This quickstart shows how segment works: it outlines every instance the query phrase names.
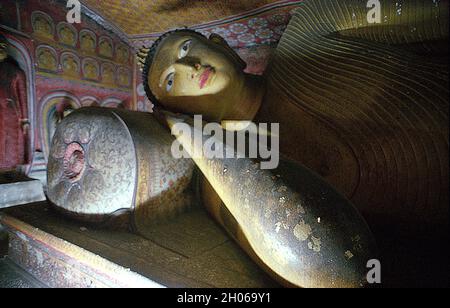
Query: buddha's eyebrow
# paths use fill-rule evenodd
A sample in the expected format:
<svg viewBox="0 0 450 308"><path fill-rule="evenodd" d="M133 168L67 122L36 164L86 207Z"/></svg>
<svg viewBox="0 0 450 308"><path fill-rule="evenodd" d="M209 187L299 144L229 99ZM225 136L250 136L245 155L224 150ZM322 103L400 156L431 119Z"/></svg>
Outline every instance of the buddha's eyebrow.
<svg viewBox="0 0 450 308"><path fill-rule="evenodd" d="M160 88L164 86L163 85L168 76L175 71L174 67L172 66L170 66L170 67L163 71L161 75L160 74L159 85Z"/></svg>

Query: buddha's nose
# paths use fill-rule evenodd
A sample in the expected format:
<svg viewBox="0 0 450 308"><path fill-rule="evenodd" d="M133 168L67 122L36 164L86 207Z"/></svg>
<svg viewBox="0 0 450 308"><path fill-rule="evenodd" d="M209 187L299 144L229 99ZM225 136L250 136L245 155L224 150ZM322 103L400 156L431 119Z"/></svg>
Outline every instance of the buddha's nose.
<svg viewBox="0 0 450 308"><path fill-rule="evenodd" d="M203 66L199 63L195 63L194 62L193 67L195 70L195 71L199 72L202 67ZM196 75L196 73L191 73L191 79L194 79Z"/></svg>

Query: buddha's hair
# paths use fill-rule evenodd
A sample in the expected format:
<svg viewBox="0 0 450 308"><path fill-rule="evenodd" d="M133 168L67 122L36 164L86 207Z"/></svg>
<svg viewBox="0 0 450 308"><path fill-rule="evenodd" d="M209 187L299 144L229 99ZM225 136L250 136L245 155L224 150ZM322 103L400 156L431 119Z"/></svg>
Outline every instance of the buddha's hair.
<svg viewBox="0 0 450 308"><path fill-rule="evenodd" d="M146 94L148 98L154 105L156 107L161 104L159 102L151 90L148 80L148 75L149 77L151 67L159 45L163 40L174 33L185 32L205 37L204 35L194 30L186 28L181 28L183 29L178 29L169 31L160 36L153 44L149 49L149 51L145 59L145 62L142 69L142 73L143 83Z"/></svg>

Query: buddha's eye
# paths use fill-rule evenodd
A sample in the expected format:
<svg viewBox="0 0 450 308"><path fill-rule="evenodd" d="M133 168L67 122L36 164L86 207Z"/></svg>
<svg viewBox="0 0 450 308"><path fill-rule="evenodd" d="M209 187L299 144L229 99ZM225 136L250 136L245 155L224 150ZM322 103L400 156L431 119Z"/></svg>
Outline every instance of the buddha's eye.
<svg viewBox="0 0 450 308"><path fill-rule="evenodd" d="M186 56L188 53L192 44L192 40L187 40L189 41L184 42L179 51L179 57L180 59L186 57Z"/></svg>
<svg viewBox="0 0 450 308"><path fill-rule="evenodd" d="M170 73L172 74L169 74L167 78L166 91L169 92L170 92L173 86L174 82L174 73Z"/></svg>

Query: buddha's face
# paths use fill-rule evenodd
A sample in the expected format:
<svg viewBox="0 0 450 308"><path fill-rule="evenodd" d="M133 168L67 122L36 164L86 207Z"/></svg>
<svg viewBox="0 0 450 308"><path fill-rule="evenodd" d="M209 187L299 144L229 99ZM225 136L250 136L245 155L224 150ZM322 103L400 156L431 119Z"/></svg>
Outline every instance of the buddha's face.
<svg viewBox="0 0 450 308"><path fill-rule="evenodd" d="M171 34L162 41L157 48L149 74L148 82L151 90L160 103L170 110L190 114L201 114L208 120L221 120L230 108L230 103L242 87L244 82L244 76L242 64L229 46L220 37L214 36L209 39L198 34L182 31Z"/></svg>
<svg viewBox="0 0 450 308"><path fill-rule="evenodd" d="M0 62L4 61L7 57L8 56L7 53L7 44L3 42L0 42Z"/></svg>

